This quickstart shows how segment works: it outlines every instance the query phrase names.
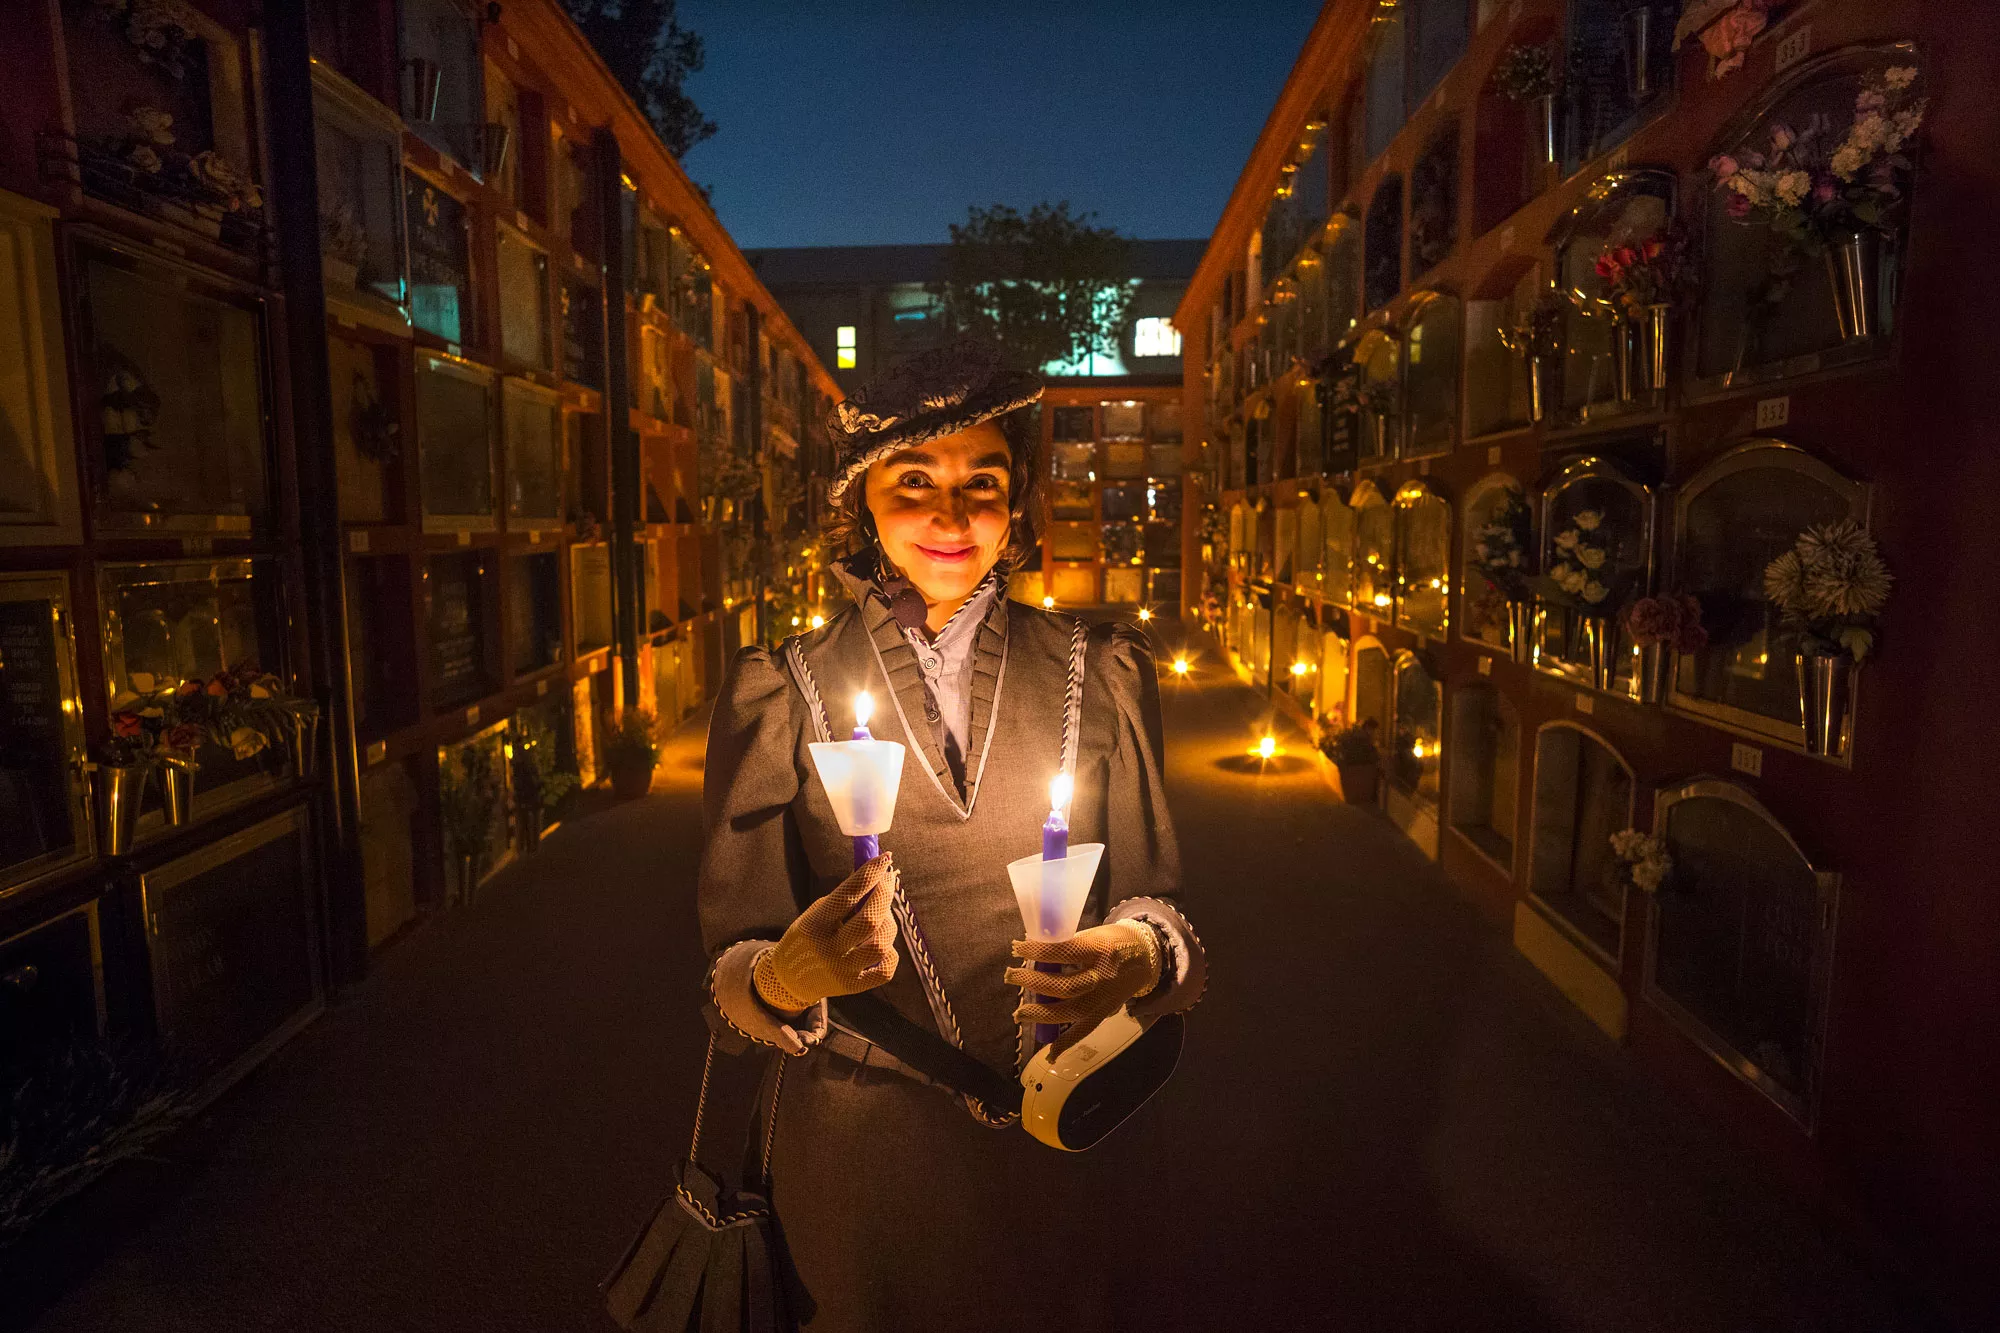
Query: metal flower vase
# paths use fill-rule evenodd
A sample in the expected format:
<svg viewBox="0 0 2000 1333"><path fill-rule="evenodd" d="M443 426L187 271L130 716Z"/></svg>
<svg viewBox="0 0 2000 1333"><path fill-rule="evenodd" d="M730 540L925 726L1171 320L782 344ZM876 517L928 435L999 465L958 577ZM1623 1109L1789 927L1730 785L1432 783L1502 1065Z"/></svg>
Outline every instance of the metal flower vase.
<svg viewBox="0 0 2000 1333"><path fill-rule="evenodd" d="M1671 667L1672 660L1663 646L1656 643L1645 645L1633 645L1630 651L1631 679L1633 683L1633 699L1644 704L1658 704L1664 695L1664 675Z"/></svg>
<svg viewBox="0 0 2000 1333"><path fill-rule="evenodd" d="M1607 692L1611 691L1616 672L1615 646L1617 635L1615 622L1608 617L1597 615L1583 615L1578 617L1581 625L1582 659L1587 668L1589 684L1596 690Z"/></svg>
<svg viewBox="0 0 2000 1333"><path fill-rule="evenodd" d="M1655 304L1620 322L1619 386L1621 402L1632 403L1651 398L1666 389L1671 332L1671 305Z"/></svg>
<svg viewBox="0 0 2000 1333"><path fill-rule="evenodd" d="M287 715L283 739L287 747L296 778L309 782L316 776L318 757L317 740L320 719L317 712L292 712Z"/></svg>
<svg viewBox="0 0 2000 1333"><path fill-rule="evenodd" d="M459 905L470 905L479 883L480 857L476 854L460 854L455 859L456 881L456 900Z"/></svg>
<svg viewBox="0 0 2000 1333"><path fill-rule="evenodd" d="M1558 128L1559 124L1557 95L1553 93L1538 95L1532 102L1534 122L1533 131L1541 166L1555 166L1559 160Z"/></svg>
<svg viewBox="0 0 2000 1333"><path fill-rule="evenodd" d="M1554 383L1553 358L1539 353L1530 353L1524 358L1528 384L1529 408L1530 420L1535 423L1541 423L1547 415L1550 393Z"/></svg>
<svg viewBox="0 0 2000 1333"><path fill-rule="evenodd" d="M1875 333L1881 258L1881 236L1874 229L1865 229L1829 238L1825 254L1836 318L1842 340L1849 342L1865 340Z"/></svg>
<svg viewBox="0 0 2000 1333"><path fill-rule="evenodd" d="M192 819L195 766L190 760L175 758L168 758L159 761L158 768L162 783L164 818L169 825L178 827L187 824Z"/></svg>
<svg viewBox="0 0 2000 1333"><path fill-rule="evenodd" d="M1534 604L1526 600L1516 600L1508 602L1508 624L1509 642L1512 658L1517 663L1527 665L1533 662Z"/></svg>
<svg viewBox="0 0 2000 1333"><path fill-rule="evenodd" d="M123 764L99 764L95 769L91 786L102 854L119 857L130 855L136 840L137 828L151 765L146 763Z"/></svg>
<svg viewBox="0 0 2000 1333"><path fill-rule="evenodd" d="M1848 715L1856 663L1846 656L1795 656L1806 753L1832 758L1844 758L1848 743Z"/></svg>
<svg viewBox="0 0 2000 1333"><path fill-rule="evenodd" d="M1637 106L1645 102L1653 91L1649 62L1651 42L1652 16L1649 8L1642 6L1624 12L1624 62L1628 96L1631 104Z"/></svg>

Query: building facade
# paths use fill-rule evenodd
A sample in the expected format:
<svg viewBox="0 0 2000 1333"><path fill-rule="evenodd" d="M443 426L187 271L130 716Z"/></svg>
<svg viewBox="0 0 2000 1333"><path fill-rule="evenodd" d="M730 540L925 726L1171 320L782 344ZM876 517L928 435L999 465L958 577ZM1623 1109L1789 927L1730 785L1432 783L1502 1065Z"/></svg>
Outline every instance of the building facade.
<svg viewBox="0 0 2000 1333"><path fill-rule="evenodd" d="M1966 310L1999 275L1972 201L1992 195L1994 107L1974 86L2000 59L2000 32L1979 4L1822 0L1765 6L1589 0L1335 0L1307 39L1181 306L1192 477L1189 606L1209 616L1238 669L1318 736L1372 723L1387 811L1584 1014L1877 1246L1917 1271L1969 1328L2000 1308L1989 1259L2000 1222L2000 1062L1968 1056L2000 1046L1991 866L1966 829L1992 807L1992 634L1978 589L1991 562L1992 410L1977 390L1996 340ZM1819 604L1765 572L1811 529L1843 524L1817 568L1845 591ZM1881 580L1860 578L1872 540L1896 580L1876 626ZM1827 636L1879 628L1880 650L1856 665L1856 643ZM1624 831L1656 836L1667 861L1644 855Z"/></svg>
<svg viewBox="0 0 2000 1333"><path fill-rule="evenodd" d="M826 446L817 424L838 388L599 59L553 0L475 6L440 0L256 7L232 3L100 4L47 1L16 14L0 63L11 98L0 142L0 339L0 978L0 1067L14 1074L79 1042L157 1035L181 1066L218 1086L305 1023L375 948L425 912L463 899L561 813L559 791L598 778L605 722L629 705L678 721L714 689L728 655L803 606L811 575L801 475ZM215 728L192 722L207 697Z"/></svg>
<svg viewBox="0 0 2000 1333"><path fill-rule="evenodd" d="M1068 605L1178 608L1182 598L1181 337L1172 319L1205 245L1199 241L1132 241L1133 299L1116 354L1092 356L1087 364L1048 367L1040 415L1046 488L1044 538L1039 562L1016 573L1012 590L1019 599ZM756 250L747 253L752 267L846 391L907 356L935 345L946 335L930 286L943 280L948 247L939 244Z"/></svg>

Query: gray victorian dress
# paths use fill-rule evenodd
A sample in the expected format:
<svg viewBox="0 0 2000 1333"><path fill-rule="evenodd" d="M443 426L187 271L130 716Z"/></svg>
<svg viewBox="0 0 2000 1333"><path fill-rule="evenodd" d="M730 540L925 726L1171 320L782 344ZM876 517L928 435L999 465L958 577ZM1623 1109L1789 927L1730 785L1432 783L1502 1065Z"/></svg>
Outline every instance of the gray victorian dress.
<svg viewBox="0 0 2000 1333"><path fill-rule="evenodd" d="M704 798L708 842L700 874L700 923L711 958L710 1001L733 1029L790 1055L777 1117L772 1196L801 1279L817 1310L812 1333L1048 1328L1079 1330L1158 1326L1159 1285L1146 1244L1161 1222L1169 1156L1159 1145L1162 1097L1089 1153L1058 1153L1016 1127L987 1128L942 1088L921 1085L882 1053L829 1030L825 1003L792 1018L765 1007L749 980L755 957L808 905L852 871L851 841L840 833L808 755L815 724L780 655L748 647L733 662L710 723ZM1049 779L1059 770L1064 696L1075 620L994 596L979 626L970 661L970 724L965 745L949 747L915 650L875 585L843 573L857 602L801 643L836 733L851 726L851 699L866 688L877 701L872 733L908 747L893 829L883 835L970 1054L999 1071L1017 1070L1026 1045L1012 1017L1020 992L1002 980L1022 925L1004 865L1039 850ZM1191 1007L1206 982L1200 942L1179 910L1179 858L1162 784L1162 738L1155 667L1145 639L1127 626L1097 626L1088 633L1071 840L1107 845L1083 925L1140 917L1158 926L1169 945L1161 982L1131 1008L1142 1020ZM930 1007L906 951L895 978L877 993L912 1021L935 1031Z"/></svg>

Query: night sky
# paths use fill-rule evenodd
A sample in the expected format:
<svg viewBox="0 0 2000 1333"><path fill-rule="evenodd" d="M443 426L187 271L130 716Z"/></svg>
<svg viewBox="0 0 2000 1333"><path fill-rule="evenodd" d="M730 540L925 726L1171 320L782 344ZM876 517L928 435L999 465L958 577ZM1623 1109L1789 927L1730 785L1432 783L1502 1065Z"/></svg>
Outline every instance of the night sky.
<svg viewBox="0 0 2000 1333"><path fill-rule="evenodd" d="M1146 239L1206 237L1211 230L1319 10L1308 0L1119 3L866 0L781 3L777 0L680 0L680 21L705 39L708 61L687 89L720 130L683 162L694 182L709 187L721 219L740 247L942 242L972 204L1068 201L1128 235Z"/></svg>

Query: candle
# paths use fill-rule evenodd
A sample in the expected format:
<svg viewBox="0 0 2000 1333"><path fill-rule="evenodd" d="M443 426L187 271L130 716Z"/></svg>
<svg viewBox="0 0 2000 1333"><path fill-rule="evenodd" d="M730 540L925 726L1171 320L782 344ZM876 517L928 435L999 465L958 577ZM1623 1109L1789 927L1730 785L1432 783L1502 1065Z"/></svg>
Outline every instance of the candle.
<svg viewBox="0 0 2000 1333"><path fill-rule="evenodd" d="M1054 918L1064 900L1063 885L1068 855L1069 829L1066 812L1072 793L1072 778L1066 773L1060 773L1050 783L1050 811L1042 827L1043 890L1040 903L1041 933L1050 937L1059 937L1073 929L1073 925ZM1034 1043L1038 1048L1055 1041L1061 1030L1059 1025L1035 1024ZM1057 963L1036 962L1033 969L1047 973L1061 972Z"/></svg>
<svg viewBox="0 0 2000 1333"><path fill-rule="evenodd" d="M867 724L872 712L872 700L866 692L856 694L854 705L855 724L847 741L813 743L809 749L839 826L852 840L854 865L858 867L880 854L879 834L890 828L900 783L904 747L899 743L874 739Z"/></svg>

